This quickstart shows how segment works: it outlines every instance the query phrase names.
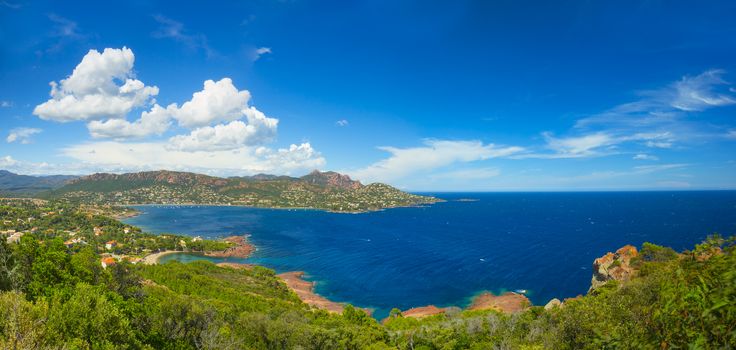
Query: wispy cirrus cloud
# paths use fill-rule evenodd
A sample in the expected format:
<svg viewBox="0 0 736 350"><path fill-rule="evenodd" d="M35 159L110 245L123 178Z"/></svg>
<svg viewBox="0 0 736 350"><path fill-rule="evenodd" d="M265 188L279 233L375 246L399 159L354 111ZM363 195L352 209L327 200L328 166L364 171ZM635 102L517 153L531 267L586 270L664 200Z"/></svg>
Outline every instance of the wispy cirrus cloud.
<svg viewBox="0 0 736 350"><path fill-rule="evenodd" d="M634 160L650 160L654 161L659 160L659 158L655 156L643 153L640 153L635 155L631 158Z"/></svg>
<svg viewBox="0 0 736 350"><path fill-rule="evenodd" d="M46 48L37 50L36 55L53 54L59 52L69 45L77 44L81 42L85 42L87 36L83 34L77 22L53 13L51 13L46 16L53 24L52 31L48 34L51 44Z"/></svg>
<svg viewBox="0 0 736 350"><path fill-rule="evenodd" d="M635 148L673 148L677 143L699 138L705 138L722 135L723 131L713 130L714 126L700 122L694 115L709 109L736 104L736 95L733 88L723 77L725 70L709 70L695 76L685 76L679 80L658 89L637 92L638 100L621 104L603 112L579 119L566 136L556 136L548 132L542 133L546 143L545 147L554 153L537 152L519 156L523 158L577 158L602 156L621 152L621 145L628 144Z"/></svg>
<svg viewBox="0 0 736 350"><path fill-rule="evenodd" d="M207 37L201 33L191 33L185 29L184 24L175 20L159 14L153 16L154 20L159 23L159 27L152 34L153 38L164 39L172 39L185 45L188 49L195 50L203 50L208 57L216 56L216 52L209 45Z"/></svg>
<svg viewBox="0 0 736 350"><path fill-rule="evenodd" d="M260 47L256 48L252 48L250 55L252 61L254 62L260 59L263 55L270 54L272 53L272 49L269 47Z"/></svg>
<svg viewBox="0 0 736 350"><path fill-rule="evenodd" d="M456 180L454 181L483 180L499 176L501 173L500 169L493 167L483 167L481 168L477 168L454 170L429 175L430 180Z"/></svg>
<svg viewBox="0 0 736 350"><path fill-rule="evenodd" d="M543 134L547 144L547 147L556 152L551 156L554 158L573 158L594 156L600 154L600 149L618 143L617 139L611 135L603 132L596 133L573 137L561 138L554 137L551 133L547 132Z"/></svg>
<svg viewBox="0 0 736 350"><path fill-rule="evenodd" d="M32 142L31 137L36 134L37 134L43 131L37 128L21 127L17 128L11 129L6 139L6 143L11 143L18 142L22 144L28 144Z"/></svg>
<svg viewBox="0 0 736 350"><path fill-rule="evenodd" d="M8 1L4 0L2 0L0 3L1 4L5 7L12 9L19 9L23 6L21 4Z"/></svg>
<svg viewBox="0 0 736 350"><path fill-rule="evenodd" d="M53 13L52 13L47 16L51 21L55 23L53 35L60 37L68 37L77 38L82 36L79 30L77 22L68 19Z"/></svg>
<svg viewBox="0 0 736 350"><path fill-rule="evenodd" d="M449 166L454 164L467 163L494 158L505 157L524 151L523 147L509 146L500 146L492 144L485 144L480 141L425 140L423 146L406 148L386 147L378 147L382 150L388 152L390 156L363 168L346 172L355 178L367 182L389 182L404 178L417 173L424 173Z"/></svg>
<svg viewBox="0 0 736 350"><path fill-rule="evenodd" d="M637 94L640 98L635 101L622 104L601 113L578 120L575 127L581 129L603 125L611 128L622 127L626 128L635 127L654 127L672 123L684 117L684 113L704 111L708 109L736 104L736 96L729 83L723 77L725 70L716 69L707 71L695 76L684 76L679 80L659 89L641 91Z"/></svg>

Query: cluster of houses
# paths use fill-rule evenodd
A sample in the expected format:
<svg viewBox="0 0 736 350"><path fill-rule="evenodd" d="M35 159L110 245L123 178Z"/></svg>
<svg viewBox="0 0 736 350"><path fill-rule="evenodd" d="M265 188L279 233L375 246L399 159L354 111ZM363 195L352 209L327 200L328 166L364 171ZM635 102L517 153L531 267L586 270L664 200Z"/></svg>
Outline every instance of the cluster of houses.
<svg viewBox="0 0 736 350"><path fill-rule="evenodd" d="M134 264L138 263L142 259L140 258L131 256L108 253L103 253L100 262L103 268L113 265L122 260L128 261ZM37 231L35 227L27 231L18 231L14 229L0 230L0 238L4 237L7 243L18 243L23 235L27 233ZM71 248L75 245L87 245L88 243L83 237L77 236L77 232L71 231L64 231L70 238L63 242L67 248ZM106 251L112 251L118 246L118 242L115 240L112 240L105 242L104 247ZM93 230L95 236L100 236L104 233L101 227L94 227ZM131 229L126 227L124 230L125 233L129 233ZM4 224L13 224L5 220Z"/></svg>
<svg viewBox="0 0 736 350"><path fill-rule="evenodd" d="M13 229L9 229L9 230L0 231L0 236L5 236L6 238L6 242L9 243L17 243L26 232L24 231L17 231Z"/></svg>

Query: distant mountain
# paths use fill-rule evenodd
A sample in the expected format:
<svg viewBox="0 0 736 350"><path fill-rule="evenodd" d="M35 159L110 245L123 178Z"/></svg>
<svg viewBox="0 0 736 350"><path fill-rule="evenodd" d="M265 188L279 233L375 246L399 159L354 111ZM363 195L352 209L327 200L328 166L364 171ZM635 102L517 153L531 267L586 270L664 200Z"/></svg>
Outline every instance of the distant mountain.
<svg viewBox="0 0 736 350"><path fill-rule="evenodd" d="M313 172L300 178L300 180L311 184L323 187L343 189L347 190L354 189L358 189L362 187L362 184L358 181L354 181L347 175L340 174L332 171L322 172L315 170Z"/></svg>
<svg viewBox="0 0 736 350"><path fill-rule="evenodd" d="M36 176L20 175L4 170L0 170L0 196L9 196L13 197L24 196L31 196L41 192L55 189L61 187L69 181L77 177L75 176L58 175L46 176Z"/></svg>
<svg viewBox="0 0 736 350"><path fill-rule="evenodd" d="M63 198L71 201L95 204L114 204L121 205L144 204L210 204L284 208L311 208L342 212L356 212L403 206L410 206L437 202L435 198L410 194L384 184L377 184L364 185L348 176L334 172L323 172L315 171L301 178L260 174L252 176L223 178L186 172L164 171L151 171L138 173L116 174L99 173L74 179L63 186L43 194L47 198Z"/></svg>

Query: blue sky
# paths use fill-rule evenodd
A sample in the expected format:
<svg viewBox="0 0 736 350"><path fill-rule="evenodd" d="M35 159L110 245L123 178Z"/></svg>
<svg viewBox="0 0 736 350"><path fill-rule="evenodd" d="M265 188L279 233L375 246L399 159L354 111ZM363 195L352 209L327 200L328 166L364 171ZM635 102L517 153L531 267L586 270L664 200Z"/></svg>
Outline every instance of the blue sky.
<svg viewBox="0 0 736 350"><path fill-rule="evenodd" d="M162 3L135 1L112 5L103 2L1 1L0 15L0 168L26 174L83 174L100 171L121 172L158 169L187 170L223 176L264 173L300 175L314 169L342 171L365 182L382 181L410 190L453 191L700 189L736 189L736 20L736 3L725 1L688 2L684 1L452 1L278 1Z"/></svg>

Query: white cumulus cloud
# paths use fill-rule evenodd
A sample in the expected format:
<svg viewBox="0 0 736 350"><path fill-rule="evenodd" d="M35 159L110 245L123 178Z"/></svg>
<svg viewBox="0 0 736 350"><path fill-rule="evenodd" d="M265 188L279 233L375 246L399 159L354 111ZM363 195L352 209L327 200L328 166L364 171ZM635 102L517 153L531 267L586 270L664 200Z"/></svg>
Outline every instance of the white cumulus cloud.
<svg viewBox="0 0 736 350"><path fill-rule="evenodd" d="M159 89L155 86L147 86L142 82L132 78L132 70L135 58L132 50L124 47L120 49L107 48L101 53L96 50L90 50L76 67L70 76L58 82L51 82L51 99L35 107L33 113L43 119L61 122L98 120L122 118L134 108L143 106L159 93Z"/></svg>
<svg viewBox="0 0 736 350"><path fill-rule="evenodd" d="M178 135L171 138L168 148L186 151L215 150L224 150L237 148L243 146L257 145L269 141L275 136L277 121L269 118L265 118L252 123L247 124L239 120L233 121L227 124L220 124L213 127L203 127L195 129L188 135Z"/></svg>
<svg viewBox="0 0 736 350"><path fill-rule="evenodd" d="M155 104L150 111L144 111L139 119L134 122L130 122L124 119L109 119L105 121L99 121L95 120L88 123L87 126L90 133L93 138L110 138L117 139L140 138L152 135L161 135L170 127L170 112L157 104Z"/></svg>
<svg viewBox="0 0 736 350"><path fill-rule="evenodd" d="M236 149L201 151L185 151L168 148L166 142L144 142L134 143L107 141L84 143L62 149L63 154L91 168L100 169L108 169L115 172L125 172L163 169L198 172L221 176L227 176L262 173L292 174L304 172L325 166L325 159L307 143L274 150L266 147L250 147L244 146Z"/></svg>
<svg viewBox="0 0 736 350"><path fill-rule="evenodd" d="M224 78L216 82L212 80L205 81L203 90L194 93L191 100L186 102L180 107L174 106L170 106L173 117L183 126L188 128L205 126L213 123L228 122L239 119L243 116L247 108L247 104L251 96L248 90L239 91L233 84L231 78Z"/></svg>

